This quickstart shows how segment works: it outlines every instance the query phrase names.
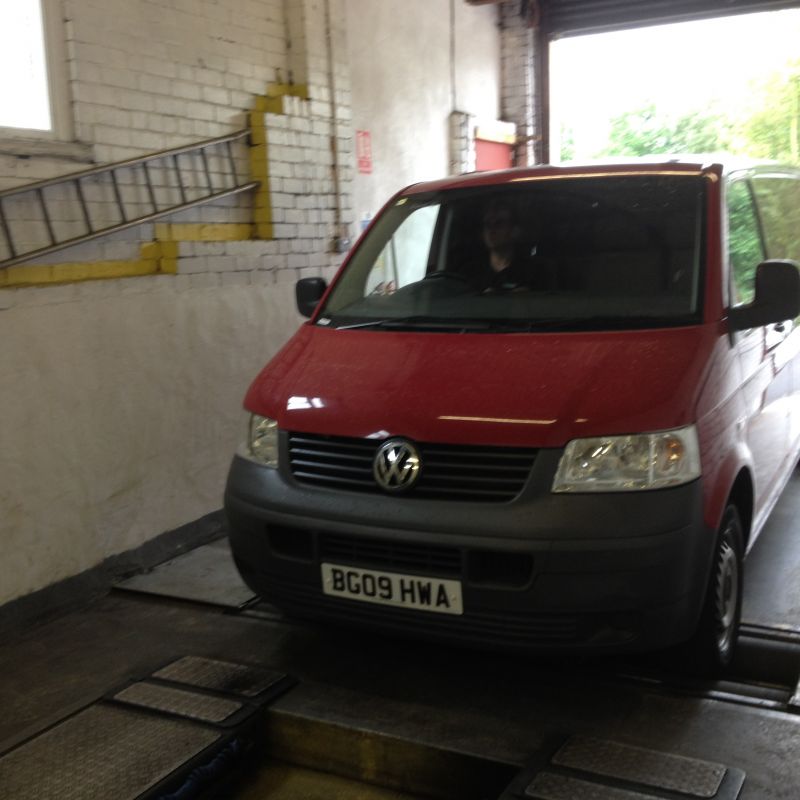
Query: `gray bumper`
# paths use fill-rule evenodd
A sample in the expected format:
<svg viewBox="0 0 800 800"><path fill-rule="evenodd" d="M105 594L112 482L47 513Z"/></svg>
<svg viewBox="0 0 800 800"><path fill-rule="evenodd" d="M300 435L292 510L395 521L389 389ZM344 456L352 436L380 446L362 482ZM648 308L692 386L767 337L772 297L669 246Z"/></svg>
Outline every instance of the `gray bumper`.
<svg viewBox="0 0 800 800"><path fill-rule="evenodd" d="M404 498L304 486L282 470L267 469L237 456L232 463L225 496L233 552L242 575L254 590L289 613L456 641L535 649L637 650L658 647L688 638L696 625L710 567L715 534L702 525L702 481L669 490L610 494L550 494L550 486L561 451L541 450L522 493L509 503L458 502ZM321 589L320 564L324 560L396 572L454 578L462 582L464 615L445 619L434 613L390 608L324 596ZM331 556L331 541L338 547Z"/></svg>

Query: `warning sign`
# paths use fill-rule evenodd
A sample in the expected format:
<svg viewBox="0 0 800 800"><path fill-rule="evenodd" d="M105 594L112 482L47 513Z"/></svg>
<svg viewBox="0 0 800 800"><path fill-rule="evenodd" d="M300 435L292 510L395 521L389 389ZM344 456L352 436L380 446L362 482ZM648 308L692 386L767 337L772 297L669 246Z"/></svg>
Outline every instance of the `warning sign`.
<svg viewBox="0 0 800 800"><path fill-rule="evenodd" d="M368 174L372 173L372 157L370 131L356 130L356 152L358 168L359 173Z"/></svg>

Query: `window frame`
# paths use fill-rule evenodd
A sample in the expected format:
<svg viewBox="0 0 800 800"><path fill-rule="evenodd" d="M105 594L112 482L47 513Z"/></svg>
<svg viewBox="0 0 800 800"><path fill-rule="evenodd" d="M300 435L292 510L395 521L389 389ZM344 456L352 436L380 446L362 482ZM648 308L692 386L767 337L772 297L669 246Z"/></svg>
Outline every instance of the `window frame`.
<svg viewBox="0 0 800 800"><path fill-rule="evenodd" d="M733 261L731 257L731 243L730 208L728 200L731 188L735 185L742 184L746 188L752 210L761 250L761 263L767 256L767 252L762 221L760 211L751 181L751 175L747 173L734 173L727 179L724 200L725 238L725 257L728 269L727 292L728 290L727 306L731 308L745 306L749 303L739 299L736 287L735 271Z"/></svg>

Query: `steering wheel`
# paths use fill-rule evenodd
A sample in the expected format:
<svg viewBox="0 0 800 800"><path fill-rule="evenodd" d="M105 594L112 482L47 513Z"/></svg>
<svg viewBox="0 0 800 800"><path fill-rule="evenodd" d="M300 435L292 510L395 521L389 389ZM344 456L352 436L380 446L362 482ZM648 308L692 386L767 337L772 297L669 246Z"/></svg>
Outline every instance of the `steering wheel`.
<svg viewBox="0 0 800 800"><path fill-rule="evenodd" d="M424 282L428 282L448 280L454 280L466 284L470 282L467 277L461 273L450 270L440 270L438 271L430 272L422 279Z"/></svg>

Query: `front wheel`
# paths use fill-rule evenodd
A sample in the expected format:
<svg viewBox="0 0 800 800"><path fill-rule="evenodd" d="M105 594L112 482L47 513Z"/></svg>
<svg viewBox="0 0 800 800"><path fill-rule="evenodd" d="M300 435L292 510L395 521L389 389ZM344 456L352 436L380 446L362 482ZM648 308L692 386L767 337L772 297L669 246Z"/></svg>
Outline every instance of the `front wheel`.
<svg viewBox="0 0 800 800"><path fill-rule="evenodd" d="M741 523L736 506L730 505L725 509L718 533L710 577L698 627L690 643L690 656L693 662L690 666L703 674L714 675L729 665L732 659L738 636L741 615L743 572L743 539Z"/></svg>

